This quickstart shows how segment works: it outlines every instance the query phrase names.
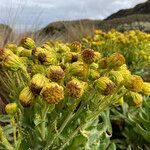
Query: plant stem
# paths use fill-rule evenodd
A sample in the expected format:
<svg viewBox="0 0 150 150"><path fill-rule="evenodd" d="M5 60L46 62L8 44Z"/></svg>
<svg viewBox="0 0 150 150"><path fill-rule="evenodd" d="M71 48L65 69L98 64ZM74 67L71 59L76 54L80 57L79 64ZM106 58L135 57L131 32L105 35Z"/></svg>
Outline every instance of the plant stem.
<svg viewBox="0 0 150 150"><path fill-rule="evenodd" d="M45 128L46 130L45 126L47 113L49 108L47 104L45 102L44 104L44 110L43 108L41 119L42 119L41 128L41 136L44 141L45 139L45 132L46 134Z"/></svg>
<svg viewBox="0 0 150 150"><path fill-rule="evenodd" d="M100 109L95 109L97 110L93 112L95 113L93 113L86 119L92 121L93 120L97 117L98 117L100 113L104 111L109 105L112 97L115 96L119 89L118 87L114 92L113 94L108 97L105 97L101 102L100 104L99 102L99 107L98 108ZM63 150L67 143L75 137L78 132L82 127L83 129L86 124L82 124L84 125L80 125L68 138L67 141L65 141L61 147L60 146L59 150Z"/></svg>
<svg viewBox="0 0 150 150"><path fill-rule="evenodd" d="M17 141L16 134L16 130L15 117L13 116L11 116L10 121L11 124L13 129L13 133L14 143L15 147L17 147Z"/></svg>

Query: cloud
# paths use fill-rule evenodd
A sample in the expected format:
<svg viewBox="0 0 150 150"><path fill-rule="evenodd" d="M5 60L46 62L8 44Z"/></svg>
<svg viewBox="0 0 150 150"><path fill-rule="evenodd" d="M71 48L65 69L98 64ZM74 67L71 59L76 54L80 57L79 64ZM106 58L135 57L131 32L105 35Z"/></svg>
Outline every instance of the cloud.
<svg viewBox="0 0 150 150"><path fill-rule="evenodd" d="M124 9L132 7L139 3L146 1L147 0L93 0L6 0L0 0L0 22L3 23L16 24L17 27L23 25L28 27L36 24L40 24L41 26L45 26L51 22L59 20L70 20L87 18L92 19L102 19L117 11L121 9Z"/></svg>

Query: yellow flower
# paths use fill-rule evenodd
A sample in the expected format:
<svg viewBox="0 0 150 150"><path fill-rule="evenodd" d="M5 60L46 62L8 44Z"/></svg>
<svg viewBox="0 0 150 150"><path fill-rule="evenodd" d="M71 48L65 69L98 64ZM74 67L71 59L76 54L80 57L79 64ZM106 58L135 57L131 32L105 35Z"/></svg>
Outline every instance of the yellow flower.
<svg viewBox="0 0 150 150"><path fill-rule="evenodd" d="M64 58L65 63L68 62L72 63L78 61L79 55L78 53L74 52L67 52L69 53L64 53L63 60ZM62 57L62 55L59 56Z"/></svg>
<svg viewBox="0 0 150 150"><path fill-rule="evenodd" d="M124 98L122 97L120 98L116 101L114 103L115 106L122 106L124 102Z"/></svg>
<svg viewBox="0 0 150 150"><path fill-rule="evenodd" d="M83 50L81 54L82 58L85 63L90 64L94 62L95 60L95 54L94 50L90 49L86 49L84 50Z"/></svg>
<svg viewBox="0 0 150 150"><path fill-rule="evenodd" d="M28 107L32 105L34 100L34 96L29 87L28 86L26 87L20 92L19 99L22 106L27 107Z"/></svg>
<svg viewBox="0 0 150 150"><path fill-rule="evenodd" d="M94 82L95 87L100 93L104 95L108 95L112 93L114 89L114 85L112 81L107 77L101 77Z"/></svg>
<svg viewBox="0 0 150 150"><path fill-rule="evenodd" d="M99 66L102 70L103 69L107 68L108 63L107 62L107 57L102 58L99 62Z"/></svg>
<svg viewBox="0 0 150 150"><path fill-rule="evenodd" d="M143 94L150 96L150 83L146 82L144 82L143 85L142 90Z"/></svg>
<svg viewBox="0 0 150 150"><path fill-rule="evenodd" d="M125 59L123 55L119 53L113 53L112 55L108 57L107 62L109 64L107 64L109 68L117 68L121 66L125 63Z"/></svg>
<svg viewBox="0 0 150 150"><path fill-rule="evenodd" d="M64 73L63 69L59 66L50 66L47 71L47 77L51 79L51 80L56 82L59 81L64 78Z"/></svg>
<svg viewBox="0 0 150 150"><path fill-rule="evenodd" d="M27 49L31 49L35 48L35 43L31 38L27 37L26 37L22 39L20 43L21 46Z"/></svg>
<svg viewBox="0 0 150 150"><path fill-rule="evenodd" d="M69 73L73 74L71 75L79 76L83 76L84 75L85 67L84 63L79 61L75 62L71 64L70 63L69 69Z"/></svg>
<svg viewBox="0 0 150 150"><path fill-rule="evenodd" d="M40 74L35 74L32 78L30 82L30 87L31 91L35 94L39 94L45 84L47 84L49 81L44 75Z"/></svg>
<svg viewBox="0 0 150 150"><path fill-rule="evenodd" d="M95 80L99 78L100 76L99 72L95 70L91 69L90 68L89 74L89 78L93 80Z"/></svg>
<svg viewBox="0 0 150 150"><path fill-rule="evenodd" d="M127 78L132 75L131 74L131 73L128 69L126 64L122 65L122 66L118 68L119 73L124 77L122 78Z"/></svg>
<svg viewBox="0 0 150 150"><path fill-rule="evenodd" d="M12 115L14 115L17 111L17 104L15 103L10 103L6 105L5 109L7 114Z"/></svg>
<svg viewBox="0 0 150 150"><path fill-rule="evenodd" d="M76 52L80 52L81 50L81 46L82 46L80 42L76 41L74 41L74 42L70 44L71 51Z"/></svg>
<svg viewBox="0 0 150 150"><path fill-rule="evenodd" d="M2 64L3 62L3 66L15 71L19 69L20 68L22 68L20 67L24 65L22 59L17 56L18 55L12 54L10 54L8 55L4 58Z"/></svg>
<svg viewBox="0 0 150 150"><path fill-rule="evenodd" d="M100 61L101 57L102 57L101 53L97 52L94 52L95 56L94 61L97 61L95 62Z"/></svg>
<svg viewBox="0 0 150 150"><path fill-rule="evenodd" d="M124 85L127 89L132 91L135 92L141 92L143 87L143 81L141 77L136 75L132 75L130 76L124 80Z"/></svg>
<svg viewBox="0 0 150 150"><path fill-rule="evenodd" d="M30 50L24 49L23 48L21 52L20 50L19 56L22 57L31 57L32 53L32 51Z"/></svg>
<svg viewBox="0 0 150 150"><path fill-rule="evenodd" d="M135 105L138 107L142 105L143 99L141 94L135 92L131 92L131 96Z"/></svg>
<svg viewBox="0 0 150 150"><path fill-rule="evenodd" d="M120 84L124 79L122 75L119 71L110 71L110 77L114 83L115 82L116 84Z"/></svg>
<svg viewBox="0 0 150 150"><path fill-rule="evenodd" d="M73 78L75 79L73 79L67 83L66 88L67 94L71 97L78 99L79 98L83 95L85 89L86 83L82 81L78 81L80 80Z"/></svg>
<svg viewBox="0 0 150 150"><path fill-rule="evenodd" d="M57 84L57 83L51 82L53 83L49 83L45 85L42 89L41 93L40 93L45 101L51 104L56 104L64 98L64 94L63 87Z"/></svg>
<svg viewBox="0 0 150 150"><path fill-rule="evenodd" d="M42 53L39 53L37 57L38 57L38 61L39 60L41 64L48 65L55 64L57 62L56 55L53 53L46 51Z"/></svg>
<svg viewBox="0 0 150 150"><path fill-rule="evenodd" d="M13 43L10 43L6 44L5 48L8 49L9 49L14 53L16 54L17 52L17 45Z"/></svg>

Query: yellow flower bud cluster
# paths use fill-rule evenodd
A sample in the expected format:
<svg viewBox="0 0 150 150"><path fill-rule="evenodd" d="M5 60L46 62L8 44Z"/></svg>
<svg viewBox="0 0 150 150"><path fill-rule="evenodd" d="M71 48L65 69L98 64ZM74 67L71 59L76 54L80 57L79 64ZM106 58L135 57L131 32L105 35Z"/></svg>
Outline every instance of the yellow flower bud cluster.
<svg viewBox="0 0 150 150"><path fill-rule="evenodd" d="M84 94L89 92L96 92L99 96L106 97L115 94L121 95L124 91L128 91L132 93L134 99L133 101L139 105L142 101L137 102L135 99L139 99L141 96L137 96L140 92L149 95L149 83L145 83L140 76L132 75L128 68L126 64L125 58L122 54L118 52L112 53L108 55L103 55L98 51L96 51L89 46L83 46L82 43L76 41L70 44L68 43L62 43L61 41L55 42L49 41L36 48L35 43L31 38L24 38L18 46L14 44L10 44L6 45L6 48L0 50L1 56L1 61L3 65L3 69L8 68L19 72L19 68L24 67L24 69L28 75L28 79L22 88L18 97L20 104L24 107L28 107L35 104L38 97L50 104L57 104L62 100L71 97L75 99L82 99ZM105 39L113 38L113 42L117 39L116 35L121 36L119 32L113 30L104 35L103 31L96 31L95 33L97 37L94 37L96 43L100 37L100 40ZM115 105L123 103L123 96L121 97ZM83 42L93 41L90 37ZM131 36L134 33L130 32Z"/></svg>

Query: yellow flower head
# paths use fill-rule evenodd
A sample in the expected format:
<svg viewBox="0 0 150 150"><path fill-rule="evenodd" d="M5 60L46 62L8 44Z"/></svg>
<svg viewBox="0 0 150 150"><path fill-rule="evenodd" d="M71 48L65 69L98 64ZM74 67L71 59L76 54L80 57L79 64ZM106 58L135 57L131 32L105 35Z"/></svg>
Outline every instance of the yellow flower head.
<svg viewBox="0 0 150 150"><path fill-rule="evenodd" d="M144 82L143 85L142 90L143 94L150 96L150 83L146 82Z"/></svg>
<svg viewBox="0 0 150 150"><path fill-rule="evenodd" d="M51 80L56 82L59 81L64 78L64 73L63 69L59 66L50 66L47 71L47 77L51 79Z"/></svg>
<svg viewBox="0 0 150 150"><path fill-rule="evenodd" d="M22 39L20 43L21 46L27 49L31 49L35 48L35 43L31 38L27 37L26 37Z"/></svg>
<svg viewBox="0 0 150 150"><path fill-rule="evenodd" d="M81 54L82 58L85 63L90 64L94 62L95 60L95 54L94 50L90 49L86 49L84 50L83 50Z"/></svg>
<svg viewBox="0 0 150 150"><path fill-rule="evenodd" d="M119 71L112 71L114 70L110 71L110 77L114 83L119 84L124 80L123 76L122 75Z"/></svg>
<svg viewBox="0 0 150 150"><path fill-rule="evenodd" d="M89 78L93 80L95 80L99 78L100 77L100 73L97 71L93 69L90 69L89 74Z"/></svg>
<svg viewBox="0 0 150 150"><path fill-rule="evenodd" d="M131 74L131 73L128 69L126 64L122 65L122 66L118 68L118 72L124 77L122 78L127 78L132 75Z"/></svg>
<svg viewBox="0 0 150 150"><path fill-rule="evenodd" d="M67 83L66 88L67 94L71 97L78 99L79 98L83 95L85 88L85 84L86 86L85 82L81 81L80 81L77 79L73 79Z"/></svg>
<svg viewBox="0 0 150 150"><path fill-rule="evenodd" d="M107 61L109 69L110 68L117 68L121 66L125 63L125 59L123 55L119 53L113 53L112 55L108 57Z"/></svg>
<svg viewBox="0 0 150 150"><path fill-rule="evenodd" d="M58 83L51 82L53 83L49 83L42 88L41 94L44 100L49 103L52 104L56 104L64 98L64 94L63 87L57 84Z"/></svg>
<svg viewBox="0 0 150 150"><path fill-rule="evenodd" d="M142 105L143 99L141 94L135 92L131 92L131 96L136 107L137 106L138 107Z"/></svg>
<svg viewBox="0 0 150 150"><path fill-rule="evenodd" d="M46 51L44 52L42 54L42 52L37 55L39 56L37 56L39 61L40 61L41 64L48 65L55 64L57 60L56 57L57 56L53 53Z"/></svg>
<svg viewBox="0 0 150 150"><path fill-rule="evenodd" d="M132 91L135 92L141 92L143 87L143 81L141 77L136 75L132 75L130 76L124 80L124 85L127 89Z"/></svg>
<svg viewBox="0 0 150 150"><path fill-rule="evenodd" d="M8 55L4 58L2 64L3 62L3 66L15 71L19 69L20 67L24 65L22 59L16 55L14 54L10 54Z"/></svg>
<svg viewBox="0 0 150 150"><path fill-rule="evenodd" d="M76 41L70 44L71 51L76 52L80 52L81 50L81 46L82 46L80 42Z"/></svg>
<svg viewBox="0 0 150 150"><path fill-rule="evenodd" d="M39 94L45 84L47 84L49 81L44 75L40 74L35 74L32 78L30 82L30 87L31 91L35 94Z"/></svg>
<svg viewBox="0 0 150 150"><path fill-rule="evenodd" d="M17 111L17 104L15 103L10 103L6 105L5 109L7 114L12 115L14 115Z"/></svg>
<svg viewBox="0 0 150 150"><path fill-rule="evenodd" d="M14 43L10 43L6 44L5 48L8 49L9 49L14 53L16 54L17 52L17 45Z"/></svg>
<svg viewBox="0 0 150 150"><path fill-rule="evenodd" d="M32 105L34 100L34 96L29 87L28 86L26 87L20 92L19 99L20 102L23 107L28 107Z"/></svg>
<svg viewBox="0 0 150 150"><path fill-rule="evenodd" d="M71 64L70 63L69 69L69 73L76 76L83 76L84 74L85 66L83 62L78 61L76 62L75 62Z"/></svg>
<svg viewBox="0 0 150 150"><path fill-rule="evenodd" d="M95 81L94 84L95 88L102 94L104 95L108 95L112 93L114 89L114 85L112 81L107 77L101 77Z"/></svg>

